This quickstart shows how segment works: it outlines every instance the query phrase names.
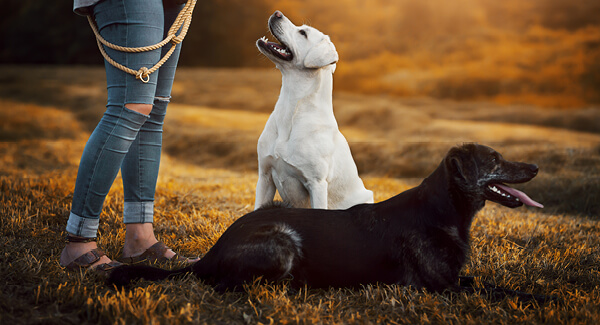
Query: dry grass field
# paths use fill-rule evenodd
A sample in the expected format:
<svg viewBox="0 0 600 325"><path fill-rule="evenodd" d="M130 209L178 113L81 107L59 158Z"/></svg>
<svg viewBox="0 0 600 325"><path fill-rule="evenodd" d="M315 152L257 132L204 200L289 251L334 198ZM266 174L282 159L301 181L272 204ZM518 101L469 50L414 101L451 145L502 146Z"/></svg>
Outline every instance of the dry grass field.
<svg viewBox="0 0 600 325"><path fill-rule="evenodd" d="M0 66L0 273L0 324L101 323L105 324L256 323L348 324L359 323L412 324L416 323L521 324L543 323L600 324L600 109L592 107L577 109L560 109L481 102L462 102L338 92L334 94L334 109L340 128L347 138L364 181L378 202L416 185L435 168L450 147L465 142L477 142L494 147L508 159L539 164L540 175L520 188L547 207L509 209L490 202L475 218L472 229L472 255L461 273L509 289L558 297L555 301L540 303L509 297L498 298L488 293L432 293L394 285L370 285L357 289L338 289L289 291L285 284L248 284L243 293L220 293L190 277L158 283L140 282L129 288L112 288L90 274L68 273L58 265L78 162L86 139L103 112L105 98L103 68ZM165 127L163 157L156 199L156 228L159 238L182 254L203 256L233 220L252 210L256 177L256 141L276 100L280 85L279 72L273 69L188 69L179 70ZM106 201L100 227L100 245L111 257L119 257L125 230L121 222L122 187L118 178Z"/></svg>

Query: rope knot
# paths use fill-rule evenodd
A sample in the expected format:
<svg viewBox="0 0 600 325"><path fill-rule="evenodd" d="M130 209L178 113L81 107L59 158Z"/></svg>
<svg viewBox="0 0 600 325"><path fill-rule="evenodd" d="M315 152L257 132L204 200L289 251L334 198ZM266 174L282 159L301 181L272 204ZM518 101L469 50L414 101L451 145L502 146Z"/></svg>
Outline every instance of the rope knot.
<svg viewBox="0 0 600 325"><path fill-rule="evenodd" d="M148 83L149 81L149 73L150 75L149 69L145 67L141 67L138 71L136 75L136 79L138 79L142 81L144 83Z"/></svg>

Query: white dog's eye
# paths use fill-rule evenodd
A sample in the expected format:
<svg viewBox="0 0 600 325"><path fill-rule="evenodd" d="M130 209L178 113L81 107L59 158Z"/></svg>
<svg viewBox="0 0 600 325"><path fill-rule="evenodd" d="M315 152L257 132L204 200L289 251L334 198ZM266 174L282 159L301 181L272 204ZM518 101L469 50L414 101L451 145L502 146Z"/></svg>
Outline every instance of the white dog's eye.
<svg viewBox="0 0 600 325"><path fill-rule="evenodd" d="M307 38L307 34L304 30L300 30L299 33L302 35Z"/></svg>

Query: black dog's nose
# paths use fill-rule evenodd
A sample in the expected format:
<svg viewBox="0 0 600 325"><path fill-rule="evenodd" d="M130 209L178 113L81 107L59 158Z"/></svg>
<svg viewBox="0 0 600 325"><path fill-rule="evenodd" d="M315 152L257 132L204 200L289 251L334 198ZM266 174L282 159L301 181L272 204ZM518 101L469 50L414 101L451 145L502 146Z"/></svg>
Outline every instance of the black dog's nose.
<svg viewBox="0 0 600 325"><path fill-rule="evenodd" d="M537 165L535 164L530 164L529 167L532 172L532 173L537 174L539 169Z"/></svg>
<svg viewBox="0 0 600 325"><path fill-rule="evenodd" d="M278 10L276 10L273 15L273 17L280 18L284 17L283 16L282 12Z"/></svg>

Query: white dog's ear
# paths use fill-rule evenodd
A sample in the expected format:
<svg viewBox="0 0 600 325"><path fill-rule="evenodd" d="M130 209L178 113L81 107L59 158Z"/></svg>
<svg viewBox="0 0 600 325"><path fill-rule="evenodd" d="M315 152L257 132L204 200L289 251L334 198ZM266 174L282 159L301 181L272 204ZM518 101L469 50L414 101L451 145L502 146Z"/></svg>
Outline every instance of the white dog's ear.
<svg viewBox="0 0 600 325"><path fill-rule="evenodd" d="M307 68L320 68L332 64L336 63L339 59L338 54L334 45L330 40L326 38L318 44L312 48L310 50L304 60L304 66Z"/></svg>

